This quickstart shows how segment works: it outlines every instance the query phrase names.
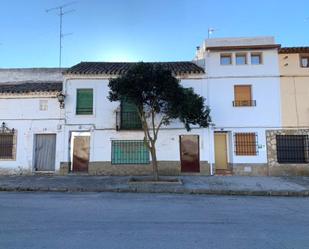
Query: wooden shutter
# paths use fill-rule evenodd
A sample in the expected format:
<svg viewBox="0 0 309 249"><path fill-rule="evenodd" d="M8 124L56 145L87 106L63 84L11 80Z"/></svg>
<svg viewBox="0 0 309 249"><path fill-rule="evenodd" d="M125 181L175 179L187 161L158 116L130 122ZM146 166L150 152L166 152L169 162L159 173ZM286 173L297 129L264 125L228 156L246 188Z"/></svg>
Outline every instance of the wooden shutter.
<svg viewBox="0 0 309 249"><path fill-rule="evenodd" d="M234 94L235 102L235 106L250 106L251 104L252 97L251 94L251 85L235 85L234 88Z"/></svg>
<svg viewBox="0 0 309 249"><path fill-rule="evenodd" d="M81 115L89 115L93 114L93 89L78 89L77 92L77 99L76 114Z"/></svg>
<svg viewBox="0 0 309 249"><path fill-rule="evenodd" d="M236 155L245 156L253 156L257 154L257 147L256 134L254 133L236 133L235 136L235 149Z"/></svg>

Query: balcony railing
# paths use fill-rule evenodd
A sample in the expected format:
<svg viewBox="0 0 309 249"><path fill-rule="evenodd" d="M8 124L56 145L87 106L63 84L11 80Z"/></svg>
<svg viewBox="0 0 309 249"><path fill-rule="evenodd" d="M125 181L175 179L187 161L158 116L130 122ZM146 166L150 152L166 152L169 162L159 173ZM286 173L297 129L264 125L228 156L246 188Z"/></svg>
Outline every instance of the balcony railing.
<svg viewBox="0 0 309 249"><path fill-rule="evenodd" d="M236 101L237 100L233 101L233 106L236 107L249 107L256 106L256 100L242 100Z"/></svg>
<svg viewBox="0 0 309 249"><path fill-rule="evenodd" d="M117 111L116 114L116 130L141 130L142 128L142 124L139 116L137 112L125 112Z"/></svg>

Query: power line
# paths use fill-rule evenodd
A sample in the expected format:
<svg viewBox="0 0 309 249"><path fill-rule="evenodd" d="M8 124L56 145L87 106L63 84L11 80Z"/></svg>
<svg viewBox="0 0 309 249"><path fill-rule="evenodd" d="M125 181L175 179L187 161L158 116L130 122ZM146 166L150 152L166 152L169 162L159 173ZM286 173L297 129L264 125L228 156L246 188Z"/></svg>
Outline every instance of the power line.
<svg viewBox="0 0 309 249"><path fill-rule="evenodd" d="M75 11L74 9L70 10L66 10L64 9L68 7L76 3L76 1L72 2L70 2L59 6L48 9L46 9L47 14L48 13L54 11L58 11L59 19L60 17L59 26L59 68L61 68L62 64L62 39L66 36L70 35L73 33L68 33L64 34L63 31L63 16L67 14L71 13Z"/></svg>

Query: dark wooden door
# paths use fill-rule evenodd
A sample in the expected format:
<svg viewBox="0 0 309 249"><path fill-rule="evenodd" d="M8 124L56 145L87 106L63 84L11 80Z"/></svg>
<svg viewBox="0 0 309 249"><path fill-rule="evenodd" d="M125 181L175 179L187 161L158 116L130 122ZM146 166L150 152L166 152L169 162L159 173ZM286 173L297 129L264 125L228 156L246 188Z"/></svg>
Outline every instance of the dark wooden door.
<svg viewBox="0 0 309 249"><path fill-rule="evenodd" d="M86 172L88 171L89 157L90 137L88 136L76 136L74 137L73 148L73 172Z"/></svg>
<svg viewBox="0 0 309 249"><path fill-rule="evenodd" d="M184 135L180 136L180 147L181 167L181 171L184 172L200 172L199 151L199 136L197 135Z"/></svg>
<svg viewBox="0 0 309 249"><path fill-rule="evenodd" d="M55 166L56 144L56 134L39 134L35 135L35 150L34 167L36 171L53 171L55 170Z"/></svg>

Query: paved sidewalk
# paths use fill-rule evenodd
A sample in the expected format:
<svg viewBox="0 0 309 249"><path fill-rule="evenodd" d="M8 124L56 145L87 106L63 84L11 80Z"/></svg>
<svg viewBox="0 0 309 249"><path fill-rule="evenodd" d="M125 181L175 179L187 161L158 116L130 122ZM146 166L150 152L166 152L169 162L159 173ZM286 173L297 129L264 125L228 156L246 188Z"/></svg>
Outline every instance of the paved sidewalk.
<svg viewBox="0 0 309 249"><path fill-rule="evenodd" d="M104 176L75 176L0 176L0 191L39 191L62 192L132 192L155 193L202 194L241 195L285 196L309 196L309 177L255 177L233 176L180 176L182 184L171 184L129 183L130 177Z"/></svg>

